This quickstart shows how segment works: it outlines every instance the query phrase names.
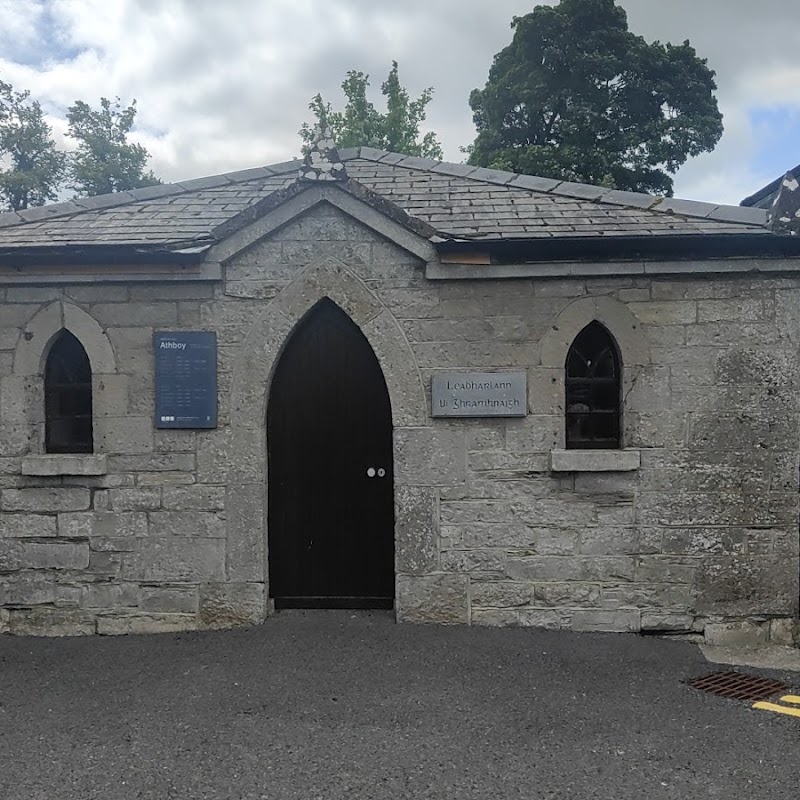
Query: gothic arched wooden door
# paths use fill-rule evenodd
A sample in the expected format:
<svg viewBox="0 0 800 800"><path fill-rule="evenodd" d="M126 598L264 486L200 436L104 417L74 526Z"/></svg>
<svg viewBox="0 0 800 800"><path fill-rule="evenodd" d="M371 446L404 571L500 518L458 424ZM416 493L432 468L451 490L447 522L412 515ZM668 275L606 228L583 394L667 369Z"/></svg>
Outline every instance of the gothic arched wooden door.
<svg viewBox="0 0 800 800"><path fill-rule="evenodd" d="M394 595L394 516L392 427L390 401L383 373L371 346L355 323L334 303L326 298L315 306L292 333L274 371L267 410L268 461L268 527L270 595L278 608L392 608Z"/></svg>

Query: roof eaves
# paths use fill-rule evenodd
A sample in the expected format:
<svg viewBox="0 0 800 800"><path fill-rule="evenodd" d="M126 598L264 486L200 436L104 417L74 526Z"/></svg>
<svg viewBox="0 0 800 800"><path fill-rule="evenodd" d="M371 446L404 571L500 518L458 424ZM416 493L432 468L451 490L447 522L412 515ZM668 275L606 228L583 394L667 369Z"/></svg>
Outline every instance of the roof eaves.
<svg viewBox="0 0 800 800"><path fill-rule="evenodd" d="M184 241L144 243L88 244L0 247L0 265L22 266L51 264L65 267L80 264L139 263L200 263L214 242Z"/></svg>
<svg viewBox="0 0 800 800"><path fill-rule="evenodd" d="M490 253L497 263L516 261L557 261L566 258L577 258L606 260L625 259L701 258L706 259L747 258L800 258L800 237L770 235L768 231L757 229L732 233L720 229L709 232L677 233L665 235L624 234L610 237L599 235L533 238L523 234L506 238L485 238L481 240L464 238L438 239L433 242L437 250L444 253L473 252Z"/></svg>

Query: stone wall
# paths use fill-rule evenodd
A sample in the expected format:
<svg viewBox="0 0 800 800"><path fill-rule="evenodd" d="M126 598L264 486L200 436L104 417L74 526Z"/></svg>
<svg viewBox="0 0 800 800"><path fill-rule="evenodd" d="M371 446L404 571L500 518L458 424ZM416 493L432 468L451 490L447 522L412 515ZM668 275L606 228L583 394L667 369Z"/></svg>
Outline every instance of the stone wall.
<svg viewBox="0 0 800 800"><path fill-rule="evenodd" d="M497 325L512 326L519 341L504 336L506 348L527 348L538 367L529 370L531 417L492 425L463 423L467 469L466 483L441 489L442 568L468 575L471 621L598 630L701 630L724 619L796 616L797 593L797 523L796 291L791 281L734 278L727 280L650 280L632 279L502 286L512 297L495 296L489 283L442 287L452 331L482 324L476 308L498 315ZM574 325L562 342L559 360L548 356L550 332L564 327L562 319L586 297L601 297L622 303L640 322L636 334L647 342L649 354L630 363L626 313L604 300L607 326L618 338L628 373L624 389L624 445L641 451L641 469L625 473L547 473L547 451L564 445L562 365ZM451 336L453 349L439 345L450 366L488 366L482 351ZM499 316L517 307L514 318ZM501 360L493 344L490 359ZM519 355L510 351L507 365Z"/></svg>
<svg viewBox="0 0 800 800"><path fill-rule="evenodd" d="M797 279L743 274L710 278L620 277L573 279L427 281L423 261L332 207L323 204L231 257L222 282L7 286L0 293L0 629L18 633L108 633L232 626L257 622L267 613L265 408L272 368L295 323L322 297L331 297L361 326L383 366L392 401L395 432L397 612L400 620L599 630L719 631L729 624L754 623L762 636L787 630L798 611L798 342L800 302ZM551 453L564 447L563 363L574 334L595 317L605 324L619 343L624 367L624 446L639 455L640 467L626 471L551 471ZM218 333L220 428L214 431L163 431L153 429L153 330L211 329ZM44 467L41 363L49 341L63 325L80 337L93 363L96 449L102 463ZM519 420L430 419L429 379L437 370L528 370L529 415Z"/></svg>

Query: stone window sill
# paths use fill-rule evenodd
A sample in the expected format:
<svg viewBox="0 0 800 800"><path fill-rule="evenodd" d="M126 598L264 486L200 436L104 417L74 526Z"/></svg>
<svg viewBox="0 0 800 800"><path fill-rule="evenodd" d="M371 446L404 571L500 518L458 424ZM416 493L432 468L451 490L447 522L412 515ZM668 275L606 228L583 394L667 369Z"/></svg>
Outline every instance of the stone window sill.
<svg viewBox="0 0 800 800"><path fill-rule="evenodd" d="M106 474L107 470L106 456L99 454L54 454L50 455L40 455L24 457L22 463L22 474L30 476L61 476L65 475L78 476L94 476Z"/></svg>
<svg viewBox="0 0 800 800"><path fill-rule="evenodd" d="M626 472L638 470L641 462L641 452L637 449L626 449L622 450L552 450L550 454L550 466L552 472Z"/></svg>

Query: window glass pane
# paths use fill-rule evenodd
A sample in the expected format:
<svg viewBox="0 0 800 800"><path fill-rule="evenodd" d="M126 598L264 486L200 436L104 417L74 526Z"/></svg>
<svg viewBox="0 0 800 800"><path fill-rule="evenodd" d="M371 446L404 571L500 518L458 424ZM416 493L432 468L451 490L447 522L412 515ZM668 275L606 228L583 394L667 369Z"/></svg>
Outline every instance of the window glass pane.
<svg viewBox="0 0 800 800"><path fill-rule="evenodd" d="M598 377L614 378L616 374L615 354L610 347L597 357L596 366L594 374Z"/></svg>
<svg viewBox="0 0 800 800"><path fill-rule="evenodd" d="M616 382L611 383L597 384L593 387L592 398L592 407L596 409L614 411L618 410L619 400L619 390Z"/></svg>
<svg viewBox="0 0 800 800"><path fill-rule="evenodd" d="M610 334L600 323L593 322L579 333L569 351L566 362L566 443L568 448L620 448L620 421L621 408L620 399L620 365L615 344Z"/></svg>
<svg viewBox="0 0 800 800"><path fill-rule="evenodd" d="M583 354L574 348L570 353L567 364L567 373L568 377L583 378L589 376L589 367Z"/></svg>
<svg viewBox="0 0 800 800"><path fill-rule="evenodd" d="M64 329L52 344L46 363L45 379L46 451L50 453L84 453L93 452L91 368L87 354L76 337Z"/></svg>

